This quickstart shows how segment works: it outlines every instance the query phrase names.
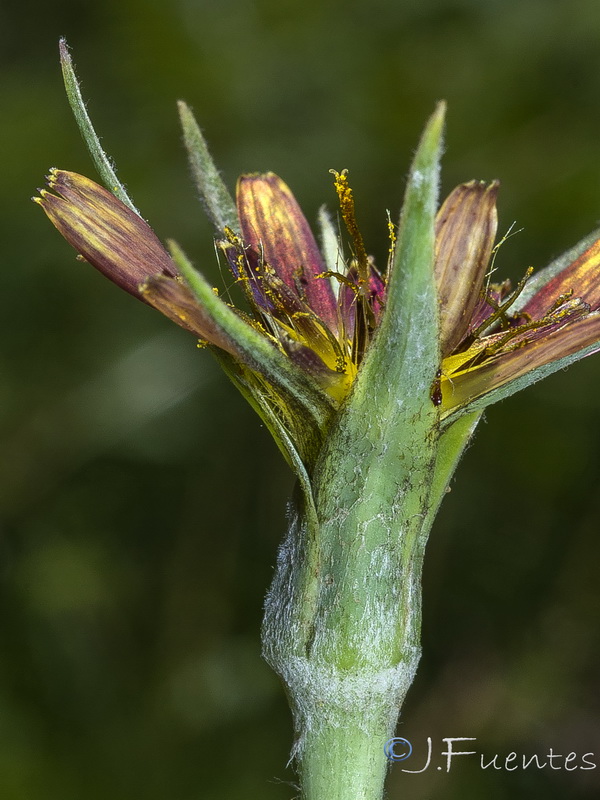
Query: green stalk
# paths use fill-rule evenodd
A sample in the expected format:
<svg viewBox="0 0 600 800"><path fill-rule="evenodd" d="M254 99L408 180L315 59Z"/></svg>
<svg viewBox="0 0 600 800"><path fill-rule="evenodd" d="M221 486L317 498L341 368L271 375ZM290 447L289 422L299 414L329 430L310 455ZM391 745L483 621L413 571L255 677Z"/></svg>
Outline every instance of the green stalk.
<svg viewBox="0 0 600 800"><path fill-rule="evenodd" d="M265 657L286 683L293 710L297 737L294 752L300 774L303 800L381 800L387 768L383 744L393 736L400 708L413 679L420 655L421 601L421 572L428 534L451 477L479 416L465 417L429 446L417 434L404 442L406 458L399 468L396 448L377 445L363 436L359 448L330 448L313 479L318 525L310 525L301 505L292 507L290 531L281 551L276 575L266 606L263 639ZM347 435L351 420L343 416L333 438L337 445L357 440Z"/></svg>
<svg viewBox="0 0 600 800"><path fill-rule="evenodd" d="M416 670L420 654L421 597L420 580L425 545L432 519L427 510L438 506L446 484L439 481L438 495L431 492L432 458L435 448L425 448L421 457L415 449L402 470L394 470L395 481L390 481L390 461L383 448L373 448L358 459L344 458L355 474L349 485L343 463L335 481L325 463L322 467L326 483L316 480L318 529L311 531L301 512L293 514L290 532L281 552L277 575L267 602L263 639L265 655L287 685L292 702L297 736L295 751L300 773L304 800L380 800L386 769L383 745L393 735L398 713ZM339 449L325 460L341 466Z"/></svg>

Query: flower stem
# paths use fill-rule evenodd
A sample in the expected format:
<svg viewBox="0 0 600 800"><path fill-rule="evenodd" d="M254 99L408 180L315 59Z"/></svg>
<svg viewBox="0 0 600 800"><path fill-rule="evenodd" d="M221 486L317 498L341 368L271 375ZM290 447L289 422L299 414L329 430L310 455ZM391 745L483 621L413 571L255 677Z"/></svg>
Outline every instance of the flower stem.
<svg viewBox="0 0 600 800"><path fill-rule="evenodd" d="M343 727L330 727L322 726L307 735L301 767L302 789L302 800L373 800L382 796L387 764L383 754L383 743L393 735L386 725L368 730L363 725L357 724L356 717Z"/></svg>
<svg viewBox="0 0 600 800"><path fill-rule="evenodd" d="M293 710L297 737L294 752L301 776L303 800L380 800L387 767L382 747L393 734L401 704L413 678L420 654L419 641L421 614L420 577L428 520L420 514L414 514L409 500L392 526L373 518L360 523L357 518L371 513L366 504L357 506L354 521L339 526L333 520L320 526L316 539L300 514L294 513L289 535L281 549L277 573L267 603L263 637L265 656L286 683ZM326 542L335 544L327 554Z"/></svg>
<svg viewBox="0 0 600 800"><path fill-rule="evenodd" d="M435 425L426 437L413 417L411 426L405 425L402 444L379 434L371 411L371 425L360 438L351 433L356 420L351 412L341 419L312 478L316 517L304 513L304 500L296 498L291 507L289 533L280 550L276 574L267 599L263 632L264 655L286 684L294 716L296 737L293 753L300 773L303 800L381 800L387 766L383 745L393 734L402 703L413 679L420 655L421 575L425 546L432 522L460 456L478 420L474 414L439 437Z"/></svg>

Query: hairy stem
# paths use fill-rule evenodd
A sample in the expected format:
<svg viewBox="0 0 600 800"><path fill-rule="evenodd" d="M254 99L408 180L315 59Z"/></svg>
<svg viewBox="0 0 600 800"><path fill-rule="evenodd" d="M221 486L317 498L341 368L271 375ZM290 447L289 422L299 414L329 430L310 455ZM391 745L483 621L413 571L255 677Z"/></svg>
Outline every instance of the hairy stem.
<svg viewBox="0 0 600 800"><path fill-rule="evenodd" d="M421 601L421 571L429 530L459 458L478 420L475 415L439 437L435 424L426 436L413 414L412 425L404 425L401 443L387 436L383 417L371 411L369 425L357 436L357 416L349 413L339 421L313 477L316 517L305 515L301 498L291 504L289 532L281 548L274 580L267 599L263 632L264 655L286 684L295 720L296 739L293 752L301 778L303 800L381 800L387 767L383 747L393 735L402 703L414 677L420 654Z"/></svg>

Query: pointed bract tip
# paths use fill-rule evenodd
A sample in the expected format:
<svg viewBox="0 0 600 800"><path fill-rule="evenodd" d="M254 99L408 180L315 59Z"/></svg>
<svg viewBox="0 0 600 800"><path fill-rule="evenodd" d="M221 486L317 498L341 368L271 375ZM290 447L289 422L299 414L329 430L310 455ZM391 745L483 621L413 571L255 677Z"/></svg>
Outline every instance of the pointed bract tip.
<svg viewBox="0 0 600 800"><path fill-rule="evenodd" d="M435 109L428 121L425 129L425 133L435 134L433 135L441 136L445 123L447 105L445 100L440 100L436 105Z"/></svg>
<svg viewBox="0 0 600 800"><path fill-rule="evenodd" d="M60 37L59 42L59 49L60 57L61 61L65 61L70 60L70 56L67 42L65 37Z"/></svg>
<svg viewBox="0 0 600 800"><path fill-rule="evenodd" d="M184 134L186 124L189 124L191 119L193 119L193 115L190 106L183 100L178 100L176 103L180 123L184 129Z"/></svg>
<svg viewBox="0 0 600 800"><path fill-rule="evenodd" d="M423 131L411 168L411 176L418 187L424 174L433 168L436 174L439 175L439 162L443 148L443 139L445 120L445 113L446 105L445 101L439 101L433 113L429 118ZM437 187L437 176L435 179Z"/></svg>

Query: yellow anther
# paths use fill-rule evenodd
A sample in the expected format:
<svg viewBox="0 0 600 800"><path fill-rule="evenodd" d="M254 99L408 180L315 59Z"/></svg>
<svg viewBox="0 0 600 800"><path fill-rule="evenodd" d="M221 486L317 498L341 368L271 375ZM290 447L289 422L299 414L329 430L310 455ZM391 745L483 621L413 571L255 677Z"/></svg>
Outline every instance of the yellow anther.
<svg viewBox="0 0 600 800"><path fill-rule="evenodd" d="M503 329L510 328L509 320L506 313L522 292L526 284L533 272L533 267L528 267L524 276L515 289L503 303L497 303L494 299L487 294L486 301L494 310L492 314L481 323L476 329L471 332L470 337L474 339L478 338L481 333L499 320Z"/></svg>
<svg viewBox="0 0 600 800"><path fill-rule="evenodd" d="M335 177L334 185L337 193L341 212L343 219L354 246L358 270L359 285L367 284L369 279L369 272L368 257L365 249L363 240L356 221L353 194L352 190L348 183L347 170L343 169L341 174L334 170L329 170Z"/></svg>
<svg viewBox="0 0 600 800"><path fill-rule="evenodd" d="M551 307L546 314L551 314L561 307L565 303L571 299L574 293L574 289L570 289L565 293L558 296Z"/></svg>
<svg viewBox="0 0 600 800"><path fill-rule="evenodd" d="M388 275L390 274L395 252L395 248L397 240L396 225L392 222L389 211L387 213L387 222L389 243L388 256Z"/></svg>

